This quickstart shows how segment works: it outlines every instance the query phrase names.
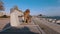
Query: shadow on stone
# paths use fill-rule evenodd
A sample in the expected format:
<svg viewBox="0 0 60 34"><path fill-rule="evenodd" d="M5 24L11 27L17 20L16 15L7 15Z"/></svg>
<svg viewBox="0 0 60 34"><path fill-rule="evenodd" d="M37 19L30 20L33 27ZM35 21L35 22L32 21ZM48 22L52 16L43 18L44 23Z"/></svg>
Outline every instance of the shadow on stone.
<svg viewBox="0 0 60 34"><path fill-rule="evenodd" d="M35 33L35 32L30 31L30 29L28 27L20 27L20 28L17 28L17 27L10 27L10 23L7 24L3 29L7 28L7 27L10 27L10 28L8 28L8 29L4 30L1 32L0 32L5 34L4 32L7 32L6 34L13 34L12 32L14 32L14 34L17 34L18 33L18 34L39 34L39 33ZM9 33L8 33L9 32Z"/></svg>
<svg viewBox="0 0 60 34"><path fill-rule="evenodd" d="M59 25L60 25L60 23L56 23Z"/></svg>
<svg viewBox="0 0 60 34"><path fill-rule="evenodd" d="M10 23L6 24L4 28L3 29L3 30L9 27L11 27Z"/></svg>

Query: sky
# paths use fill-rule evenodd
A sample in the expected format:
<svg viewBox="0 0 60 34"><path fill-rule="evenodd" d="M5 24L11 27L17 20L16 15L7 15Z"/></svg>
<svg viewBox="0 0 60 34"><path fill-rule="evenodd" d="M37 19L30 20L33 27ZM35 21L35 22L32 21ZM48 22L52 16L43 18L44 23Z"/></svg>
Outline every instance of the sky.
<svg viewBox="0 0 60 34"><path fill-rule="evenodd" d="M4 3L5 11L9 13L11 8L16 5L18 6L18 8L24 12L26 9L30 9L31 15L36 15L41 14L49 16L60 16L60 0L2 0Z"/></svg>

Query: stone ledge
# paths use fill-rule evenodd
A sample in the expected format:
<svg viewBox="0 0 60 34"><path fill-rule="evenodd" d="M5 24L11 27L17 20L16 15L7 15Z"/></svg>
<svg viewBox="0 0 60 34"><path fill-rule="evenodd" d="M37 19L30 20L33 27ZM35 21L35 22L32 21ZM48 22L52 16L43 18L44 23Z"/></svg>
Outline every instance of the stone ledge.
<svg viewBox="0 0 60 34"><path fill-rule="evenodd" d="M46 23L41 20L40 22L39 18L37 22L39 22L40 27L45 28L47 30L51 29L49 30L53 31L50 33L54 32L56 34L56 33L60 34L60 25L55 24L51 23Z"/></svg>

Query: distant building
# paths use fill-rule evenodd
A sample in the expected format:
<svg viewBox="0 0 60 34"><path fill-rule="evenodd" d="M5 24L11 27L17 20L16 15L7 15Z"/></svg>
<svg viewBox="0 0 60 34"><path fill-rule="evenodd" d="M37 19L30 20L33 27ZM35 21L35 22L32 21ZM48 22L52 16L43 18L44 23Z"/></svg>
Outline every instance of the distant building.
<svg viewBox="0 0 60 34"><path fill-rule="evenodd" d="M10 13L7 13L4 15L9 16L10 16Z"/></svg>
<svg viewBox="0 0 60 34"><path fill-rule="evenodd" d="M4 11L0 11L0 16L6 15L6 12Z"/></svg>
<svg viewBox="0 0 60 34"><path fill-rule="evenodd" d="M0 16L2 16L6 14L4 10L5 10L3 4L4 4L1 0L0 3Z"/></svg>

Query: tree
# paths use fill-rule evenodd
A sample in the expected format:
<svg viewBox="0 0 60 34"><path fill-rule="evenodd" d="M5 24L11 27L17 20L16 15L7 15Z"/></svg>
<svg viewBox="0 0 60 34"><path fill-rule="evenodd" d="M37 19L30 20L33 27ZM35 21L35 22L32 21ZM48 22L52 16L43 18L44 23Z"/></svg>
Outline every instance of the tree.
<svg viewBox="0 0 60 34"><path fill-rule="evenodd" d="M39 14L39 16L42 16L42 14Z"/></svg>
<svg viewBox="0 0 60 34"><path fill-rule="evenodd" d="M16 5L15 4L14 9L18 10L18 6Z"/></svg>
<svg viewBox="0 0 60 34"><path fill-rule="evenodd" d="M3 3L4 5L4 3L0 0L0 11L3 11L4 9Z"/></svg>

